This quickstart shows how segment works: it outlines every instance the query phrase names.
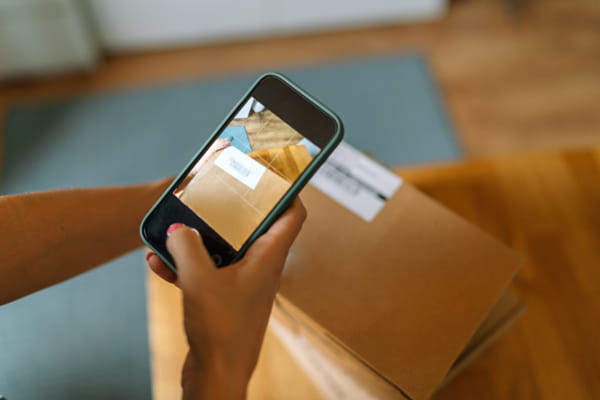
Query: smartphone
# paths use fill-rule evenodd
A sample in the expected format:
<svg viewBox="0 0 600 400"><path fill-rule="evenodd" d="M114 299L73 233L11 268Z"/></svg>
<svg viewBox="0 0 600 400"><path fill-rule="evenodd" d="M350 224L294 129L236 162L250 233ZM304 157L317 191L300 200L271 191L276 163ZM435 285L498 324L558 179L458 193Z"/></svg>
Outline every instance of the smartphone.
<svg viewBox="0 0 600 400"><path fill-rule="evenodd" d="M335 114L283 75L276 73L267 73L257 80L144 218L140 227L140 233L143 240L171 269L176 270L173 260L166 247L166 232L171 223L180 222L198 230L208 251L217 267L227 266L239 260L248 248L278 217L291 203L303 187L343 138L343 124Z"/></svg>

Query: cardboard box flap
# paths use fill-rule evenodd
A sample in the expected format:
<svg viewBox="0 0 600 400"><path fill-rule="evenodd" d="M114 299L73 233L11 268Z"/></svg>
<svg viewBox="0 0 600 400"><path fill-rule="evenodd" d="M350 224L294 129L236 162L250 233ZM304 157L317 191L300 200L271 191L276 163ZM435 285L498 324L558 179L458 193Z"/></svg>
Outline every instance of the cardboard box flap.
<svg viewBox="0 0 600 400"><path fill-rule="evenodd" d="M309 185L301 196L309 212L308 218L292 249L283 275L280 293L380 374L415 399L426 399L438 385L514 276L520 262L519 257L504 245L461 219L411 186L404 184L371 223L366 222Z"/></svg>
<svg viewBox="0 0 600 400"><path fill-rule="evenodd" d="M509 288L501 297L483 322L469 341L453 365L441 384L436 390L436 392L462 372L471 362L483 352L505 332L521 315L525 309L524 305Z"/></svg>

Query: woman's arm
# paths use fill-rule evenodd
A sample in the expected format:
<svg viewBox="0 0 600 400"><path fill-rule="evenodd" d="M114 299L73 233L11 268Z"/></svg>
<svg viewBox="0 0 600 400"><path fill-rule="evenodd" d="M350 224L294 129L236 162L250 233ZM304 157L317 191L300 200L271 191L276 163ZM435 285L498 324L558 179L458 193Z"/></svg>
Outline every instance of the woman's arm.
<svg viewBox="0 0 600 400"><path fill-rule="evenodd" d="M138 230L141 219L167 187L171 180L166 179L156 182L133 186L63 190L5 196L0 198L0 305L4 304L77 275L136 248L142 245Z"/></svg>
<svg viewBox="0 0 600 400"><path fill-rule="evenodd" d="M198 232L178 223L171 225L167 231L167 247L175 262L179 273L175 282L181 289L183 297L184 329L190 346L182 372L183 399L187 400L214 399L245 399L248 383L256 365L275 295L279 288L280 278L289 249L299 232L306 217L306 212L300 200L296 199L293 203L268 230L253 243L240 261L224 268L217 268L208 253ZM149 253L148 264L155 271L166 270L167 266L153 253Z"/></svg>

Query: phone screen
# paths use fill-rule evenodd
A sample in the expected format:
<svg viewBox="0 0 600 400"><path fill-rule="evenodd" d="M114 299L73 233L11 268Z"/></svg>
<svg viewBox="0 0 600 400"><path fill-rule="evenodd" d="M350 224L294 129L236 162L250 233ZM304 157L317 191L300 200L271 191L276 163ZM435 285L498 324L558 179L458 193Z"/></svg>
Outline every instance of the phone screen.
<svg viewBox="0 0 600 400"><path fill-rule="evenodd" d="M273 209L296 180L321 150L318 146L309 140L251 95L202 156L198 159L185 177L171 193L191 210L234 249L239 250L266 217Z"/></svg>
<svg viewBox="0 0 600 400"><path fill-rule="evenodd" d="M241 258L253 239L260 235L301 189L309 177L327 157L343 137L343 126L339 118L280 74L268 73L259 78L201 151L148 213L141 224L141 234L144 242L158 254L176 271L175 265L166 247L167 229L172 223L181 222L198 230L208 251L217 267L228 265Z"/></svg>

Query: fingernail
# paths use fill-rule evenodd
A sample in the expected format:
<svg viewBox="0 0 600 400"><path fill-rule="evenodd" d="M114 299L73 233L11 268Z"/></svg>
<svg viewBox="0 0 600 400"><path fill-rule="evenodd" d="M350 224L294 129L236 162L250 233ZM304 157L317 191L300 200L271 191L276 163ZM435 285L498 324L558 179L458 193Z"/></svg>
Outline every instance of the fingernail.
<svg viewBox="0 0 600 400"><path fill-rule="evenodd" d="M176 230L184 226L184 225L185 224L177 222L179 223L175 223L171 224L167 230L167 236L169 236Z"/></svg>
<svg viewBox="0 0 600 400"><path fill-rule="evenodd" d="M150 258L156 254L152 252L148 252L146 255L146 261L149 262Z"/></svg>
<svg viewBox="0 0 600 400"><path fill-rule="evenodd" d="M194 228L189 228L194 232L199 236L200 236L200 234L198 230Z"/></svg>

